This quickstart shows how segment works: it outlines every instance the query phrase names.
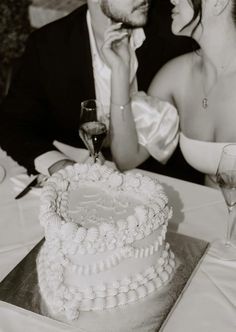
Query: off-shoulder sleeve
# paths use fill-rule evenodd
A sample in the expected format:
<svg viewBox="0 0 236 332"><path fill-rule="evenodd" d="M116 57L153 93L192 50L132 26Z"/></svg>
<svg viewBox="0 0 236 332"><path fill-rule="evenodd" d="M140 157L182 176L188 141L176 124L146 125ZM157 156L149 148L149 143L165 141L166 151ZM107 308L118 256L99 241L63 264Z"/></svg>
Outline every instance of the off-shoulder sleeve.
<svg viewBox="0 0 236 332"><path fill-rule="evenodd" d="M145 147L153 157L163 164L166 163L174 151L177 145L179 137L179 117L176 108L168 102L162 101L158 98L149 96L143 92L139 92L132 96L131 104L137 132L139 143Z"/></svg>

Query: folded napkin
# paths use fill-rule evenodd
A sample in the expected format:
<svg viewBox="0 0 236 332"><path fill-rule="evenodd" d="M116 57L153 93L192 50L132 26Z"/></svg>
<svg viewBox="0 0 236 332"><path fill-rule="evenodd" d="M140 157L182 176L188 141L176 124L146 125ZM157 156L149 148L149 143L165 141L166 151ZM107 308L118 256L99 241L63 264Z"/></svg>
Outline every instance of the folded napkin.
<svg viewBox="0 0 236 332"><path fill-rule="evenodd" d="M89 157L89 152L87 149L81 148L76 148L74 147L63 143L55 140L53 143L54 146L62 153L67 157L72 160L79 163L83 163L86 162Z"/></svg>
<svg viewBox="0 0 236 332"><path fill-rule="evenodd" d="M93 164L94 163L93 159L89 154L88 150L75 148L72 147L56 141L55 140L54 145L58 148L68 157L76 162L81 163ZM10 177L11 182L13 183L13 188L17 196L27 185L37 177L32 175L30 176L25 173L21 173L14 176ZM105 164L109 167L116 168L113 162L106 161L104 157L100 151L97 161L97 163L101 165ZM35 187L31 188L30 193L37 196L40 196L41 191L41 187ZM39 177L41 177L40 181L44 182L47 178L47 176L43 175L40 174Z"/></svg>
<svg viewBox="0 0 236 332"><path fill-rule="evenodd" d="M37 176L29 176L26 174L19 174L13 177L10 177L10 179L13 184L13 188L17 196L22 190L24 190L25 189L27 185L31 183ZM41 177L40 181L42 184L41 186L33 186L30 191L31 194L38 196L40 196L41 191L41 187L43 186L43 182L48 178L45 176L40 174L39 177ZM102 155L98 160L99 165L104 163L104 159ZM93 164L93 160L90 156L86 161L86 163L91 164Z"/></svg>

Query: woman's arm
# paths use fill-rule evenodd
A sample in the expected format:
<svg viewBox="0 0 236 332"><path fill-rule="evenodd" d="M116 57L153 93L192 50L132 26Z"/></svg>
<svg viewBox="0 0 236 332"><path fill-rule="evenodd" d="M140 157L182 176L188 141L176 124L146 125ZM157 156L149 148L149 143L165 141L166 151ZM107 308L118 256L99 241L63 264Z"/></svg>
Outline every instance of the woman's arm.
<svg viewBox="0 0 236 332"><path fill-rule="evenodd" d="M111 133L111 149L114 160L117 166L120 170L124 170L136 167L137 166L147 159L150 155L146 148L138 143L138 139L137 132L134 120L132 113L131 104L128 99L117 96L119 98L113 99L112 98L111 113L110 127ZM112 100L116 100L115 104ZM129 101L124 102L125 99Z"/></svg>
<svg viewBox="0 0 236 332"><path fill-rule="evenodd" d="M125 29L121 29L121 24L119 23L110 27L106 32L105 41L103 48L103 53L107 63L111 69L111 105L110 109L111 113L110 122L111 149L114 160L117 166L120 170L124 170L136 167L149 157L149 154L145 147L141 146L138 142L136 128L132 112L130 100L130 84L129 80L130 76L130 57L129 32Z"/></svg>
<svg viewBox="0 0 236 332"><path fill-rule="evenodd" d="M129 34L127 30L121 29L119 23L109 28L106 33L103 49L103 53L106 60L111 69L111 118L110 122L111 130L111 148L114 160L119 169L123 170L136 167L144 161L151 155L155 157L158 161L165 163L173 152L176 146L178 139L178 129L179 121L177 112L174 106L174 92L179 83L179 70L178 61L171 61L157 74L151 84L148 92L150 96L143 96L131 104L130 85L130 53Z"/></svg>

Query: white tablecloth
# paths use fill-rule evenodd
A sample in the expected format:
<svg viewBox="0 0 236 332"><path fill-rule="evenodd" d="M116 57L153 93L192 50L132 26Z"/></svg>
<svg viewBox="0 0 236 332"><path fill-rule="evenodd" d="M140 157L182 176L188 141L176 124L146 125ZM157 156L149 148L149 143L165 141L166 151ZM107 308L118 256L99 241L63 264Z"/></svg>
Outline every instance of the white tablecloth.
<svg viewBox="0 0 236 332"><path fill-rule="evenodd" d="M236 262L221 261L206 255L200 266L162 330L165 332L232 332L236 332ZM0 186L0 278L1 281L43 236L43 231L38 221L39 197L31 193L18 200L14 200L15 194L11 177L22 173L23 169L0 151L0 164L4 165L7 170L7 176ZM221 193L216 190L160 175L147 173L151 176L157 177L164 186L169 198L169 203L173 206L174 216L169 225L170 230L211 241L224 236L227 216L227 211ZM36 332L73 331L83 331L78 329L70 328L64 324L5 303L0 301L0 331L11 332L32 331Z"/></svg>

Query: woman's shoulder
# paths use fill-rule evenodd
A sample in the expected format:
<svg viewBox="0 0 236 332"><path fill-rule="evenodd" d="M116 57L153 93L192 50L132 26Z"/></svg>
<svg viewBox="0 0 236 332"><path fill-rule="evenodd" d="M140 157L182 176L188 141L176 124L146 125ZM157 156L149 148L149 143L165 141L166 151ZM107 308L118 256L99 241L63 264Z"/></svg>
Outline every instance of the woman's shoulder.
<svg viewBox="0 0 236 332"><path fill-rule="evenodd" d="M193 62L194 52L190 52L179 56L167 62L156 74L149 88L149 94L158 96L161 98L167 98L167 100L171 100L171 95L173 95L177 88L188 78L191 73L192 65L193 67Z"/></svg>
<svg viewBox="0 0 236 332"><path fill-rule="evenodd" d="M157 72L156 76L165 74L165 75L169 74L173 75L174 73L178 73L182 75L185 73L189 72L193 65L193 59L195 55L195 52L191 52L184 54L170 60Z"/></svg>

